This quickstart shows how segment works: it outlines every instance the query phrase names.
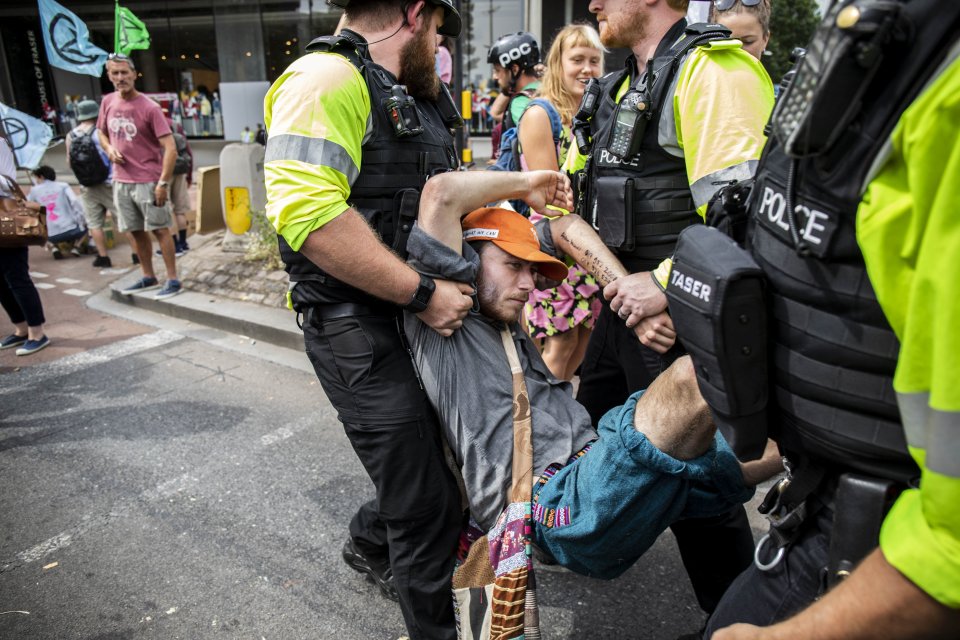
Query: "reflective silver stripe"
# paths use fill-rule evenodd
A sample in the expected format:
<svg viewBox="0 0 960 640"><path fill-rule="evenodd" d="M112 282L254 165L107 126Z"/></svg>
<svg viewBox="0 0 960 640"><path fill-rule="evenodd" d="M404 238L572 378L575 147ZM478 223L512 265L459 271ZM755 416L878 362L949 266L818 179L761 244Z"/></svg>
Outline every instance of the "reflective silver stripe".
<svg viewBox="0 0 960 640"><path fill-rule="evenodd" d="M661 110L658 126L658 143L663 150L674 157L683 158L684 154L678 140L673 103L679 79L682 74L682 68L689 57L689 52L681 62L668 90L664 93L665 103Z"/></svg>
<svg viewBox="0 0 960 640"><path fill-rule="evenodd" d="M931 470L950 477L960 478L960 412L940 411L929 406L930 398L929 393L917 393L909 394L897 393L898 402L907 439L909 446L922 449L926 452L926 466Z"/></svg>
<svg viewBox="0 0 960 640"><path fill-rule="evenodd" d="M728 167L706 175L696 181L691 187L691 191L694 202L696 208L708 203L718 190L734 180L740 181L752 178L756 172L758 160L749 160L742 163Z"/></svg>
<svg viewBox="0 0 960 640"><path fill-rule="evenodd" d="M281 134L276 136L269 137L266 149L265 162L281 160L294 160L331 168L340 172L346 176L351 185L359 175L359 169L345 149L337 143L321 138L313 138L291 134Z"/></svg>

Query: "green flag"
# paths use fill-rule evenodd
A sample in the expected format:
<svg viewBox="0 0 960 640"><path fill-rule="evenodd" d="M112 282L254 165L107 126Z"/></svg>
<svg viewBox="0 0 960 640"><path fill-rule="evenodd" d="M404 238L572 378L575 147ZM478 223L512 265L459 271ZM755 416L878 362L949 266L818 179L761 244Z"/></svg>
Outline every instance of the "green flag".
<svg viewBox="0 0 960 640"><path fill-rule="evenodd" d="M146 25L128 9L120 6L117 2L115 14L115 52L128 56L131 50L138 49L150 49L150 38Z"/></svg>

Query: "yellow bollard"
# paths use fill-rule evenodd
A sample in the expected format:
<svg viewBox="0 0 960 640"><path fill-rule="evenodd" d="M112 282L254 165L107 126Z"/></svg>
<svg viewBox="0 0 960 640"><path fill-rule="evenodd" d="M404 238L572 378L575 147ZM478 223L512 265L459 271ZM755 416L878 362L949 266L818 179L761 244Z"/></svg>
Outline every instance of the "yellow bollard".
<svg viewBox="0 0 960 640"><path fill-rule="evenodd" d="M462 163L468 163L472 162L472 148L466 146L462 151Z"/></svg>
<svg viewBox="0 0 960 640"><path fill-rule="evenodd" d="M228 187L224 189L225 193L226 213L225 217L227 228L233 233L237 235L241 235L249 231L252 225L252 220L250 212L250 199L249 190L244 187Z"/></svg>
<svg viewBox="0 0 960 640"><path fill-rule="evenodd" d="M463 90L461 94L461 113L465 122L469 123L472 118L472 95L470 90Z"/></svg>

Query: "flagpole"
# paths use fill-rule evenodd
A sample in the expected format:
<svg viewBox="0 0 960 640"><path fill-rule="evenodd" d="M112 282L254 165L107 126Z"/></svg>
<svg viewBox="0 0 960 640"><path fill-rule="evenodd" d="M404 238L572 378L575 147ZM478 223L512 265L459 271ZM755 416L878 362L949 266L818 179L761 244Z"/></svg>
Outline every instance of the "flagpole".
<svg viewBox="0 0 960 640"><path fill-rule="evenodd" d="M115 0L115 28L114 49L113 53L119 53L119 0Z"/></svg>

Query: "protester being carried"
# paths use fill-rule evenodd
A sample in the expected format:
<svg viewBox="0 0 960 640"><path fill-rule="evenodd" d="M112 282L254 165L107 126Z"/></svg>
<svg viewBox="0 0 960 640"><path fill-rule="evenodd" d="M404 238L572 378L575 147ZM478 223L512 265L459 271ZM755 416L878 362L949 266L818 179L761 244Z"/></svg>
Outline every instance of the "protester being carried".
<svg viewBox="0 0 960 640"><path fill-rule="evenodd" d="M501 328L510 327L523 367L532 413L534 477L541 476L534 490L534 542L563 565L585 575L612 579L627 569L671 523L680 518L714 516L752 496L733 453L717 431L699 393L689 358L682 358L645 392L637 392L602 419L596 432L585 409L572 398L569 384L553 377L517 321L538 272L553 279L566 275L566 264L540 250L554 246L580 260L605 284L628 273L589 226L576 215L563 216L536 227L517 212L494 208L477 209L459 221L465 212L489 201L520 197L537 211L547 206L571 207L570 181L557 171L526 172L448 173L431 179L423 191L418 222L408 243L410 264L424 274L475 285L479 306L452 336L443 338L412 314L405 314L405 327L427 395L438 413L446 439L462 472L471 515L480 528L489 530L508 501L513 439L513 380L501 342ZM649 320L640 328L671 342L675 337L664 316Z"/></svg>
<svg viewBox="0 0 960 640"><path fill-rule="evenodd" d="M557 170L563 165L570 147L573 143L570 133L571 122L583 95L586 82L603 72L603 48L596 30L589 25L575 24L566 27L557 34L547 56L546 70L536 98L528 106L517 124L521 168L526 169ZM543 339L542 356L550 370L560 379L570 380L583 358L592 328L601 306L596 281L581 265L568 261L569 272L561 285L556 288L532 291L524 312L528 332L533 339ZM534 223L542 217L534 212L529 215ZM569 213L565 211L557 211L551 215Z"/></svg>

